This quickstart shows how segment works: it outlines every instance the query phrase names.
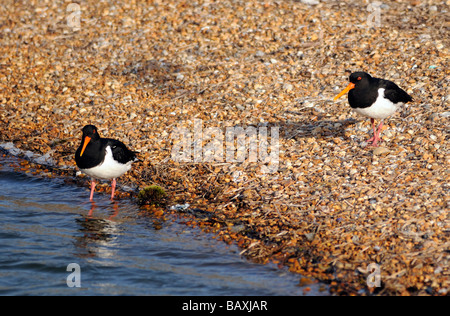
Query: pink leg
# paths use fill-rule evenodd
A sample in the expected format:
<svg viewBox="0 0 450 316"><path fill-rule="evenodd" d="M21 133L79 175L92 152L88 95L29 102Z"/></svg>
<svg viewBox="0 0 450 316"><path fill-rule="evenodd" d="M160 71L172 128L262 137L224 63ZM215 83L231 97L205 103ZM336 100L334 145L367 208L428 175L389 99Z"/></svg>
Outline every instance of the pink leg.
<svg viewBox="0 0 450 316"><path fill-rule="evenodd" d="M114 211L112 215L108 218L111 220L118 215L119 212L118 205L117 201L113 201L113 207Z"/></svg>
<svg viewBox="0 0 450 316"><path fill-rule="evenodd" d="M111 199L112 201L114 198L116 184L116 180L115 177L112 181L111 186L112 186Z"/></svg>
<svg viewBox="0 0 450 316"><path fill-rule="evenodd" d="M383 126L383 122L381 121L375 134L374 139L372 145L372 146L377 147L378 145L378 141L381 141L380 134Z"/></svg>
<svg viewBox="0 0 450 316"><path fill-rule="evenodd" d="M91 190L90 197L90 201L93 201L93 197L94 191L96 184L94 180L92 178L91 183Z"/></svg>
<svg viewBox="0 0 450 316"><path fill-rule="evenodd" d="M381 137L380 136L382 129L383 125L383 121L381 121L378 127L377 133L377 137L379 141L381 141Z"/></svg>
<svg viewBox="0 0 450 316"><path fill-rule="evenodd" d="M372 126L373 132L373 134L374 136L370 138L367 142L373 142L375 138L376 132L375 121L372 117L371 119Z"/></svg>
<svg viewBox="0 0 450 316"><path fill-rule="evenodd" d="M94 209L95 211L96 205L94 201L90 201L92 202L90 210L88 214L88 218L89 217L91 218L93 214Z"/></svg>
<svg viewBox="0 0 450 316"><path fill-rule="evenodd" d="M377 129L375 125L375 121L372 117L371 119L373 131L373 137L371 137L368 141L369 143L372 142L371 146L377 147L378 145L378 141L381 141L380 135L382 127L383 127L383 121L381 121Z"/></svg>

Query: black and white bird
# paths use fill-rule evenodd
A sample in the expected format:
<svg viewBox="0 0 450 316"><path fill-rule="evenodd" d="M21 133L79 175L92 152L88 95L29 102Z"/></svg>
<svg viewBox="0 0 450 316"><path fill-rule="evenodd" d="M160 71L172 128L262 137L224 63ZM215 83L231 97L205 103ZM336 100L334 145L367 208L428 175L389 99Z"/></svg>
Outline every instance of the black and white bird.
<svg viewBox="0 0 450 316"><path fill-rule="evenodd" d="M90 200L93 201L93 196L96 183L94 179L105 180L112 180L111 187L112 185L111 200L113 200L116 186L116 178L124 174L131 169L132 163L138 161L136 153L130 150L120 141L108 138L101 138L96 127L92 125L85 125L82 130L83 133L81 143L75 154L75 160L77 165L81 172L85 173L91 177L91 187Z"/></svg>
<svg viewBox="0 0 450 316"><path fill-rule="evenodd" d="M346 88L333 99L336 100L348 92L348 100L351 108L358 113L371 119L374 136L367 141L372 142L372 146L378 146L378 142L381 140L380 135L383 125L383 120L392 115L405 103L412 101L411 96L391 81L372 77L372 76L364 72L353 72L349 78L350 82ZM375 125L375 119L381 120L377 129Z"/></svg>

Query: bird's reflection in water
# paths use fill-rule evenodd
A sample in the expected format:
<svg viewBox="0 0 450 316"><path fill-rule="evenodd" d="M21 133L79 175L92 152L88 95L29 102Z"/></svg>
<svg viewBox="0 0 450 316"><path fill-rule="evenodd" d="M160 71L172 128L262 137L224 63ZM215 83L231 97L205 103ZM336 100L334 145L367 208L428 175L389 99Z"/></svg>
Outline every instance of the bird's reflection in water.
<svg viewBox="0 0 450 316"><path fill-rule="evenodd" d="M112 201L113 206L113 210L109 218L109 220L113 220L118 214L119 213L119 209L118 202L116 201ZM97 206L95 202L93 200L91 203L91 207L87 216L87 218L92 219L93 219L93 216L94 212L97 208Z"/></svg>
<svg viewBox="0 0 450 316"><path fill-rule="evenodd" d="M78 225L80 226L79 231L81 235L75 238L75 244L79 252L77 256L85 258L94 257L105 258L114 256L114 252L113 250L115 242L120 232L119 228L120 224L115 219L119 212L119 206L117 201L112 201L112 209L109 210L110 214L107 218L104 218L95 216L96 211L102 212L103 210L99 208L95 202L91 202L91 206L89 212L81 217L76 219Z"/></svg>

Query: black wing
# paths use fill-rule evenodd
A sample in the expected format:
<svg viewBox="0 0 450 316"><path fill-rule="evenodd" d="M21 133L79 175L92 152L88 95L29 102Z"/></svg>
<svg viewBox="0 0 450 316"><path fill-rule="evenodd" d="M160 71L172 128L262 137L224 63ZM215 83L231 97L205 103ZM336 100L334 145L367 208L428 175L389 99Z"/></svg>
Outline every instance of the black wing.
<svg viewBox="0 0 450 316"><path fill-rule="evenodd" d="M386 80L384 80L382 85L381 87L385 89L384 94L387 99L394 103L398 103L400 102L405 103L409 102L413 100L411 96L406 92L395 84L394 82Z"/></svg>
<svg viewBox="0 0 450 316"><path fill-rule="evenodd" d="M135 152L132 151L127 148L125 144L124 144L120 141L112 139L105 139L107 142L107 146L110 146L113 156L114 159L123 164L127 163L131 161L135 161L137 160Z"/></svg>

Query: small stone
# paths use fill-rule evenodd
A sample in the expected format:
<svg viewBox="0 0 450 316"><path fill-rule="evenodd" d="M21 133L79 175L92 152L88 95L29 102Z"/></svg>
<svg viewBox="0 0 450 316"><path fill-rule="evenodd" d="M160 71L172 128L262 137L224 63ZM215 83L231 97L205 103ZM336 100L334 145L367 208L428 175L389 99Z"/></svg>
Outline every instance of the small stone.
<svg viewBox="0 0 450 316"><path fill-rule="evenodd" d="M389 153L391 151L388 148L384 147L378 147L373 150L373 154L378 156L381 155L385 155Z"/></svg>
<svg viewBox="0 0 450 316"><path fill-rule="evenodd" d="M293 90L294 86L292 84L288 83L285 83L283 87L285 91L289 92Z"/></svg>
<svg viewBox="0 0 450 316"><path fill-rule="evenodd" d="M308 241L312 241L314 238L315 237L315 233L306 233L305 236L306 237Z"/></svg>
<svg viewBox="0 0 450 316"><path fill-rule="evenodd" d="M322 127L318 126L319 127L315 127L312 131L312 134L315 135L320 134L322 131Z"/></svg>
<svg viewBox="0 0 450 316"><path fill-rule="evenodd" d="M229 227L229 231L233 233L237 233L236 234L241 232L246 229L244 225L234 225Z"/></svg>
<svg viewBox="0 0 450 316"><path fill-rule="evenodd" d="M264 52L259 50L259 52L258 50L255 54L256 57L262 57L266 54Z"/></svg>
<svg viewBox="0 0 450 316"><path fill-rule="evenodd" d="M304 4L312 5L316 5L320 3L320 1L318 0L302 0L300 1Z"/></svg>

